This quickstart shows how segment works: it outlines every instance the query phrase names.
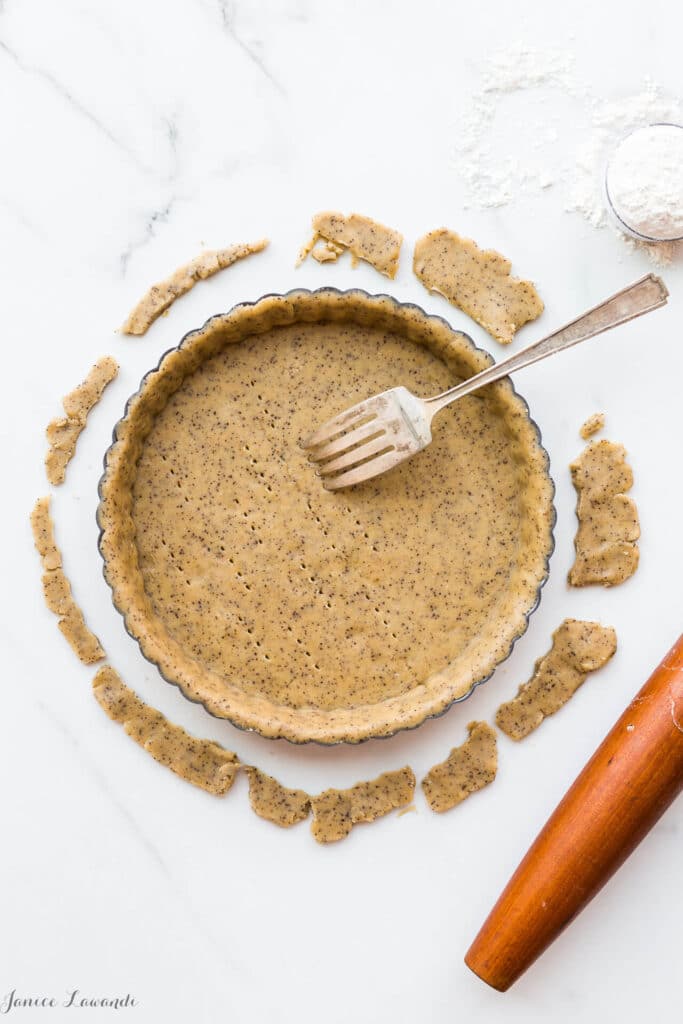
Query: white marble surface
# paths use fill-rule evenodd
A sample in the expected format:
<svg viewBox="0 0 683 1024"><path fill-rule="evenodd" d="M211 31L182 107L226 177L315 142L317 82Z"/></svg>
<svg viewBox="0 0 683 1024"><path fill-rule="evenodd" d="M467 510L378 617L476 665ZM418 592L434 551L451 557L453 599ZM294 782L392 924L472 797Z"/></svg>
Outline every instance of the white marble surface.
<svg viewBox="0 0 683 1024"><path fill-rule="evenodd" d="M515 988L503 997L487 988L464 968L462 955L505 881L568 784L681 628L681 416L683 268L676 264L663 272L672 294L669 308L529 372L518 382L543 430L557 485L557 548L541 606L512 657L470 701L414 733L352 749L297 748L242 734L191 706L142 659L111 605L96 550L96 486L111 427L143 372L188 330L237 301L300 285L388 287L370 268L292 266L312 212L327 206L365 211L405 232L404 263L391 292L443 314L487 345L484 332L419 286L409 270L412 244L421 232L445 223L513 256L517 271L537 281L548 306L539 327L556 325L651 268L644 256L567 212L556 189L497 210L464 210L464 190L451 164L456 114L464 109L488 51L517 39L574 53L578 71L598 94L614 98L637 89L645 73L680 90L680 15L667 0L573 3L562 8L533 0L503 6L438 3L182 0L176 2L0 0L0 244L4 361L1 638L4 657L0 755L2 794L0 993L58 997L76 987L89 996L133 994L139 1005L116 1015L146 1022L399 1021L568 1022L671 1020L680 1010L682 804L673 807L608 887ZM337 847L318 848L305 827L281 832L250 813L244 778L223 801L193 789L156 764L105 717L89 693L92 671L78 665L43 606L27 517L35 497L46 492L43 431L63 395L104 352L116 354L122 372L92 417L54 508L67 571L116 668L145 698L199 735L212 736L285 781L317 790L411 762L418 775L462 739L469 719L488 716L524 680L562 616L593 617L616 626L621 648L609 667L589 682L564 711L518 747L501 737L499 776L495 784L448 816L432 816L418 792L417 812L360 829ZM641 569L633 580L617 590L569 592L564 578L572 557L573 495L566 466L579 449L578 426L596 408L608 412L608 435L628 445L643 528ZM200 249L270 235L271 249L198 287L139 341L114 332L144 287ZM563 115L560 145L571 155L583 127L566 96L547 94ZM18 1020L68 1020L72 1010L12 1010ZM525 130L509 133L505 145L523 158ZM111 1019L112 1011L82 1010L86 1019Z"/></svg>

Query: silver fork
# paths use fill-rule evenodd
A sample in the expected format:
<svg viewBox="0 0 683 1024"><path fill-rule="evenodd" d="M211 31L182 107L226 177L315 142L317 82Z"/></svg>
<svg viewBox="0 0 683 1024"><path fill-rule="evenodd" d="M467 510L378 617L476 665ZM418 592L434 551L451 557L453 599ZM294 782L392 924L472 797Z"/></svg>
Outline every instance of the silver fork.
<svg viewBox="0 0 683 1024"><path fill-rule="evenodd" d="M360 402L325 423L303 441L302 447L308 451L310 460L317 464L326 489L335 490L363 482L384 473L424 449L432 441L431 422L436 413L458 399L523 368L664 305L669 293L662 280L654 274L648 274L551 334L504 360L489 367L458 385L432 398L420 399L404 387L398 386Z"/></svg>

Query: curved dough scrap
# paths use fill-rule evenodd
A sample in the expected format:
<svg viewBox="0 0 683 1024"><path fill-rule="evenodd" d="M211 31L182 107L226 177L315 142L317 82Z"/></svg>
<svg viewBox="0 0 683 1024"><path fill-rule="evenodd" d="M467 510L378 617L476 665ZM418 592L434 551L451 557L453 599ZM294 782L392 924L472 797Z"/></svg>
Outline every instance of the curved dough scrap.
<svg viewBox="0 0 683 1024"><path fill-rule="evenodd" d="M185 265L177 269L171 276L152 286L142 299L134 308L121 328L121 333L138 336L144 335L153 322L178 298L192 289L199 280L203 280L230 266L239 260L265 249L269 243L266 238L253 243L237 244L224 249L205 251Z"/></svg>
<svg viewBox="0 0 683 1024"><path fill-rule="evenodd" d="M461 746L453 748L446 760L430 769L421 784L431 810L441 813L456 806L472 794L483 788L495 779L497 770L497 750L496 733L487 723L474 721L467 725L469 737Z"/></svg>
<svg viewBox="0 0 683 1024"><path fill-rule="evenodd" d="M61 554L55 542L53 521L50 515L50 500L48 496L38 499L31 513L31 523L35 545L40 555L42 564L45 571L42 577L43 592L48 609L60 617L58 627L83 664L93 664L105 658L105 653L98 639L90 630L86 624L81 610L74 600L69 582L63 571Z"/></svg>
<svg viewBox="0 0 683 1024"><path fill-rule="evenodd" d="M603 429L605 424L605 417L604 413L599 412L593 414L586 419L582 425L579 432L581 437L585 440L587 440Z"/></svg>
<svg viewBox="0 0 683 1024"><path fill-rule="evenodd" d="M345 251L344 247L333 242L325 241L320 245L314 244L311 253L312 257L319 263L336 262L339 257Z"/></svg>
<svg viewBox="0 0 683 1024"><path fill-rule="evenodd" d="M285 787L272 777L252 766L245 766L244 770L249 779L249 796L251 807L258 816L281 827L290 827L307 818L310 812L311 797L304 791Z"/></svg>
<svg viewBox="0 0 683 1024"><path fill-rule="evenodd" d="M481 250L475 242L445 228L430 232L417 241L414 252L413 271L428 290L439 293L481 325L493 338L503 344L510 344L517 329L527 322L534 320L543 312L544 306L532 282L511 277L511 262L494 250Z"/></svg>
<svg viewBox="0 0 683 1024"><path fill-rule="evenodd" d="M345 837L355 824L373 821L395 809L411 803L415 787L415 777L411 768L407 766L399 770L382 774L372 781L359 783L346 790L329 789L310 799L313 816L311 831L315 839L320 843L334 842Z"/></svg>
<svg viewBox="0 0 683 1024"><path fill-rule="evenodd" d="M625 494L633 485L633 473L626 461L624 446L605 440L590 443L570 466L572 478L578 497L576 512L579 524L575 540L576 558L567 578L572 586L598 584L611 586L621 584L635 572L639 561L639 550L636 543L640 535L639 518L636 503Z"/></svg>
<svg viewBox="0 0 683 1024"><path fill-rule="evenodd" d="M555 713L571 698L589 674L604 666L615 653L617 645L616 632L595 622L566 619L553 634L553 645L548 653L536 661L533 677L520 687L516 698L500 706L496 715L496 725L513 740L521 740L538 727L546 717Z"/></svg>
<svg viewBox="0 0 683 1024"><path fill-rule="evenodd" d="M353 213L347 216L338 212L327 211L314 215L312 223L314 235L302 248L297 259L297 266L310 254L319 262L336 261L339 255L348 248L355 262L363 260L391 279L395 278L398 268L403 236L398 232L367 217ZM324 245L315 247L322 238Z"/></svg>
<svg viewBox="0 0 683 1024"><path fill-rule="evenodd" d="M162 714L141 701L133 691L125 685L116 671L106 664L96 674L93 681L94 696L111 719L123 725L125 732L137 743L150 753L155 760L169 768L180 777L214 795L223 796L232 786L240 765L237 755L223 748L215 742L193 737L180 727L173 724Z"/></svg>
<svg viewBox="0 0 683 1024"><path fill-rule="evenodd" d="M48 425L46 432L49 448L45 461L48 481L55 486L63 483L67 466L74 454L78 438L85 426L88 414L100 398L107 385L116 377L119 368L117 362L109 355L98 360L91 369L83 382L63 398L62 403L66 416L54 418Z"/></svg>

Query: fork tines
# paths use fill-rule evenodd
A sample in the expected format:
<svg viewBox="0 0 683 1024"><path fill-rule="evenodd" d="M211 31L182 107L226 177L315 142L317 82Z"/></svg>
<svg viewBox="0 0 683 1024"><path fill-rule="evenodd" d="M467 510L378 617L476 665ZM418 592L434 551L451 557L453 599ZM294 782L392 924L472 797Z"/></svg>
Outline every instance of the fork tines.
<svg viewBox="0 0 683 1024"><path fill-rule="evenodd" d="M303 448L309 452L309 459L316 464L325 487L332 490L351 485L373 476L389 467L385 459L395 452L395 448L377 411L372 408L374 400L361 402L324 424L303 442ZM365 466L371 460L372 468Z"/></svg>

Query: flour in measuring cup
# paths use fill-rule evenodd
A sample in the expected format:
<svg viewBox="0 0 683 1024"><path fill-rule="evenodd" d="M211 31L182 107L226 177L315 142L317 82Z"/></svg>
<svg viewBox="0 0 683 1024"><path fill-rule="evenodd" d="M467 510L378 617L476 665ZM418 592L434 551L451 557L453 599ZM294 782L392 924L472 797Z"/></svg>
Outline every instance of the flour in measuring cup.
<svg viewBox="0 0 683 1024"><path fill-rule="evenodd" d="M464 186L466 207L499 208L552 188L560 193L565 210L580 214L594 227L608 226L604 194L604 174L609 154L625 135L642 126L662 121L680 123L683 119L683 101L669 94L651 78L646 78L637 92L612 99L603 99L578 77L572 52L535 49L519 43L493 53L480 69L479 84L456 119L456 143L453 153L454 168ZM518 124L528 142L523 157L509 157L500 140L517 94L524 96L523 117ZM667 264L682 250L681 244L664 242L654 245L619 234L629 249L643 249L654 263ZM585 135L578 145L563 134L564 118L568 116L585 123Z"/></svg>
<svg viewBox="0 0 683 1024"><path fill-rule="evenodd" d="M609 200L616 215L630 229L647 238L661 241L683 238L683 128L677 125L660 123L637 129L621 141L610 157L606 174L606 186Z"/></svg>

